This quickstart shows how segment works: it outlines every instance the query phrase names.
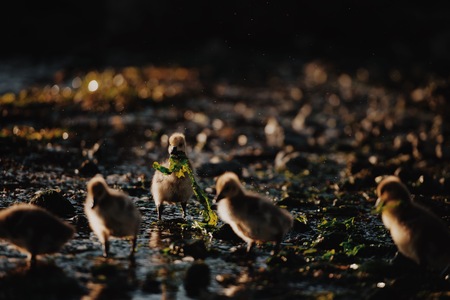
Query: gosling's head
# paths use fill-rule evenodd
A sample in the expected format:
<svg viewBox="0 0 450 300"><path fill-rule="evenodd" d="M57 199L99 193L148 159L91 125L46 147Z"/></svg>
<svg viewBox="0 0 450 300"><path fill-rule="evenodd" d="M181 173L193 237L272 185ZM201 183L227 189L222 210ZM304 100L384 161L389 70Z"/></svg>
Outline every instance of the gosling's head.
<svg viewBox="0 0 450 300"><path fill-rule="evenodd" d="M92 208L93 208L100 203L107 193L108 191L108 186L104 178L100 175L96 175L88 182L87 187L88 197L91 197L93 200L93 204Z"/></svg>
<svg viewBox="0 0 450 300"><path fill-rule="evenodd" d="M177 152L181 152L186 153L186 143L184 134L180 133L175 133L171 135L169 139L169 145L168 150L169 154L174 154Z"/></svg>
<svg viewBox="0 0 450 300"><path fill-rule="evenodd" d="M387 176L381 180L377 187L377 194L378 198L375 207L378 209L382 209L382 207L389 203L394 201L398 203L406 204L410 203L411 199L410 193L408 189L401 181L397 176Z"/></svg>
<svg viewBox="0 0 450 300"><path fill-rule="evenodd" d="M219 201L224 198L228 198L227 197L231 198L238 195L242 193L242 187L239 178L235 173L231 172L225 172L217 179L216 186L216 194L215 201Z"/></svg>

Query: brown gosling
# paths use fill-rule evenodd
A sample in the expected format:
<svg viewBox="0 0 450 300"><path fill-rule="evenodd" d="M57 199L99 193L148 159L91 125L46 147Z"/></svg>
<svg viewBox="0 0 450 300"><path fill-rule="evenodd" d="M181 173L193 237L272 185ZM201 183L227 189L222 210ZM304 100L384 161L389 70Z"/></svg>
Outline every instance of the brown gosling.
<svg viewBox="0 0 450 300"><path fill-rule="evenodd" d="M193 196L193 191L190 178L186 175L183 177L178 178L175 173L167 175L155 170L151 185L151 192L156 206L158 217L158 221L162 219L163 212L165 203L171 203L169 204L180 203L182 208L182 214L183 218L186 218L187 201ZM186 154L186 143L185 136L181 133L175 133L170 136L168 151L170 155L179 152ZM165 167L169 167L169 160L167 159L161 164Z"/></svg>
<svg viewBox="0 0 450 300"><path fill-rule="evenodd" d="M91 228L102 244L103 248L103 256L108 258L109 252L109 237L126 238L131 237L132 244L130 254L130 258L134 257L139 229L141 222L141 214L134 204L130 197L124 192L110 188L107 184L102 175L96 175L87 183L87 195L84 206L84 210L89 222Z"/></svg>
<svg viewBox="0 0 450 300"><path fill-rule="evenodd" d="M400 253L406 257L414 261L415 263L428 269L444 271L450 266L450 230L443 220L426 208L412 201L410 193L408 189L397 176L386 176L378 185L376 190L378 198L375 206L377 211L381 213L382 222L389 231L394 242Z"/></svg>
<svg viewBox="0 0 450 300"><path fill-rule="evenodd" d="M247 243L247 253L251 251L255 243L272 241L276 242L275 253L279 251L281 243L284 237L293 225L293 216L285 209L278 207L270 200L256 193L245 190L236 174L232 172L226 172L217 178L216 191L217 212L222 221L230 225L234 232Z"/></svg>
<svg viewBox="0 0 450 300"><path fill-rule="evenodd" d="M30 204L15 204L0 211L0 238L12 244L21 252L27 254L29 260L32 266L36 264L37 255L46 254L52 254L58 252L62 247L66 243L72 238L75 232L75 228L50 212L40 207Z"/></svg>

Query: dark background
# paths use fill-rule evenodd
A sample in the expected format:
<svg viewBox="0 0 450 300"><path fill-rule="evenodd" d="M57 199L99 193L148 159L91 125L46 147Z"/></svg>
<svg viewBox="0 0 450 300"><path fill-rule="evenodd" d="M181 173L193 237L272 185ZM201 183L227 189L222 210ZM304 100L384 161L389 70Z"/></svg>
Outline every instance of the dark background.
<svg viewBox="0 0 450 300"><path fill-rule="evenodd" d="M445 0L419 4L408 1L324 1L161 1L137 0L123 1L81 1L45 1L28 2L18 1L11 3L12 7L2 9L1 25L3 58L26 56L38 60L66 56L78 57L85 64L116 64L139 59L143 62L171 62L198 63L236 60L241 61L260 59L327 59L345 68L371 63L394 67L407 68L414 65L433 72L446 73L450 63L450 11Z"/></svg>

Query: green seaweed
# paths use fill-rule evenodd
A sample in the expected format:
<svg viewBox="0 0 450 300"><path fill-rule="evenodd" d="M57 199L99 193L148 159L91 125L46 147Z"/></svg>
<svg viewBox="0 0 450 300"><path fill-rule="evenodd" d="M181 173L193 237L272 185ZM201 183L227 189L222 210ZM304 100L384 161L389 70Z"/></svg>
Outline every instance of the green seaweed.
<svg viewBox="0 0 450 300"><path fill-rule="evenodd" d="M361 249L365 248L365 245L356 243L355 243L351 238L347 240L349 241L345 241L339 244L343 247L343 249L344 253L348 256L356 256Z"/></svg>
<svg viewBox="0 0 450 300"><path fill-rule="evenodd" d="M161 172L166 175L169 175L173 173L179 178L184 177L186 173L191 180L191 184L194 193L199 202L203 205L204 209L202 213L205 223L199 223L200 226L203 227L215 228L218 222L218 217L216 213L212 210L207 196L203 190L199 185L196 180L193 173L192 168L186 155L182 152L175 152L170 155L169 160L169 168L163 166L156 162L153 163L153 168L156 170Z"/></svg>

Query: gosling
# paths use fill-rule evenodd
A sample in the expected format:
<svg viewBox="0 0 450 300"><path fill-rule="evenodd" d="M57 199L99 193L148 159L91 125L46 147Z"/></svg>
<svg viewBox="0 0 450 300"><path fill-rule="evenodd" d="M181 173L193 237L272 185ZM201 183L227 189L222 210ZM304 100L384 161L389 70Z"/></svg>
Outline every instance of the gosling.
<svg viewBox="0 0 450 300"><path fill-rule="evenodd" d="M278 207L270 200L258 194L245 190L236 174L232 172L226 172L217 178L215 200L217 204L217 212L222 221L229 224L235 233L243 240L247 243L247 253L250 252L256 243L269 242L275 242L275 253L279 252L281 243L284 237L293 225L293 216L285 209Z"/></svg>
<svg viewBox="0 0 450 300"><path fill-rule="evenodd" d="M379 183L376 190L378 198L375 206L377 211L381 213L382 222L389 231L394 242L400 253L426 269L445 271L450 267L450 230L446 224L441 219L426 208L412 201L410 193L406 186L395 176L388 176Z"/></svg>
<svg viewBox="0 0 450 300"><path fill-rule="evenodd" d="M21 252L27 255L28 261L34 266L37 260L37 255L48 254L52 254L57 252L73 237L75 230L73 226L65 222L61 219L50 212L38 206L23 203L13 205L0 211L0 238L12 244Z"/></svg>
<svg viewBox="0 0 450 300"><path fill-rule="evenodd" d="M151 185L151 191L157 210L158 220L162 219L163 212L165 203L175 204L176 203L180 203L182 208L182 217L186 218L187 201L193 196L193 191L190 178L186 175L179 178L174 173L167 175L155 170ZM180 133L175 133L170 136L168 151L170 155L182 152L186 156L186 142L184 134ZM167 159L161 164L165 167L169 167L169 160ZM190 164L192 170L192 165Z"/></svg>
<svg viewBox="0 0 450 300"><path fill-rule="evenodd" d="M107 184L102 175L96 175L87 183L87 196L85 201L84 210L89 222L91 228L102 244L103 248L103 257L109 257L109 237L126 238L131 238L132 243L129 257L133 258L135 253L137 238L142 218L141 214L127 194L121 191L110 188Z"/></svg>

